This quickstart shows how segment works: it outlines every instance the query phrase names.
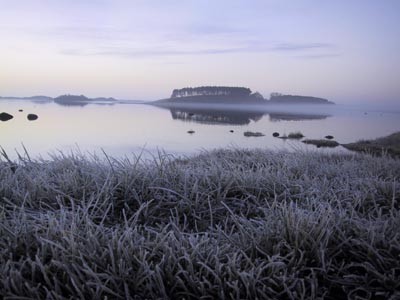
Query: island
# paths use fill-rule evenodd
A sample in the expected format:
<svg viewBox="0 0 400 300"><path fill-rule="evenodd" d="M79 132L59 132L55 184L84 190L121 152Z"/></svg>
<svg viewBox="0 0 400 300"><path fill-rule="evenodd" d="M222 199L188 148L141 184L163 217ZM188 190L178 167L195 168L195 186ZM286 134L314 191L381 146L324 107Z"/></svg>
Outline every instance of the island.
<svg viewBox="0 0 400 300"><path fill-rule="evenodd" d="M110 97L110 98L101 97L97 98L89 98L83 95L72 95L66 94L68 95L62 95L55 98L54 97L54 102L61 105L67 105L65 106L75 105L82 106L86 105L90 103L105 104L114 104L118 101L115 99Z"/></svg>
<svg viewBox="0 0 400 300"><path fill-rule="evenodd" d="M286 95L279 93L272 93L269 99L264 98L263 95L258 92L252 92L250 88L244 87L212 86L203 86L199 87L188 87L180 89L174 89L170 97L170 98L150 102L150 104L161 106L178 106L195 104L210 105L226 104L253 105L298 104L334 104L334 102L329 101L326 99L310 96L290 95Z"/></svg>
<svg viewBox="0 0 400 300"><path fill-rule="evenodd" d="M267 102L260 93L253 93L249 88L241 87L213 86L203 86L199 87L188 87L180 89L174 89L170 97L170 98L158 100L150 103L157 105L184 104L223 104L264 104Z"/></svg>
<svg viewBox="0 0 400 300"><path fill-rule="evenodd" d="M53 98L51 97L40 95L38 96L23 97L7 96L0 96L0 100L23 100L40 101L47 101L49 102L53 100Z"/></svg>
<svg viewBox="0 0 400 300"><path fill-rule="evenodd" d="M279 93L271 93L270 98L268 102L270 104L334 104L334 102L330 101L327 100L327 99L309 96L291 95L286 95Z"/></svg>

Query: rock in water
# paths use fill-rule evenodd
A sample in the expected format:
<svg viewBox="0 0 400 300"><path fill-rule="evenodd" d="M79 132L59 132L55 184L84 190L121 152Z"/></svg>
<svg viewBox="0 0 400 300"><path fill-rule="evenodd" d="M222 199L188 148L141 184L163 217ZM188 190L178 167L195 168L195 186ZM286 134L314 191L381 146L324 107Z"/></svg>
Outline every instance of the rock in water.
<svg viewBox="0 0 400 300"><path fill-rule="evenodd" d="M279 137L280 134L277 132L275 132L271 135L273 135L273 137Z"/></svg>
<svg viewBox="0 0 400 300"><path fill-rule="evenodd" d="M196 133L195 132L194 130L190 130L188 131L187 132L187 133L192 134Z"/></svg>
<svg viewBox="0 0 400 300"><path fill-rule="evenodd" d="M332 135L328 135L324 137L327 139L332 140L334 137Z"/></svg>
<svg viewBox="0 0 400 300"><path fill-rule="evenodd" d="M29 114L28 113L27 118L29 121L33 121L38 119L38 116L35 114Z"/></svg>
<svg viewBox="0 0 400 300"><path fill-rule="evenodd" d="M1 112L3 113L0 113L0 120L3 121L7 121L13 118L13 116L5 112Z"/></svg>
<svg viewBox="0 0 400 300"><path fill-rule="evenodd" d="M260 137L264 136L264 134L260 132L256 132L246 131L245 133L244 131L244 136L249 137Z"/></svg>
<svg viewBox="0 0 400 300"><path fill-rule="evenodd" d="M22 112L23 112L23 109L20 109L17 111Z"/></svg>

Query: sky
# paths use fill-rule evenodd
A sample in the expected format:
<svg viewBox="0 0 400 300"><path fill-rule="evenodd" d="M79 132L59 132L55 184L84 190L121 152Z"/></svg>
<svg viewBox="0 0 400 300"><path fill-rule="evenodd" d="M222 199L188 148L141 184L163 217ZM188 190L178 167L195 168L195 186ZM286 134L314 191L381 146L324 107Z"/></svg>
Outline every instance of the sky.
<svg viewBox="0 0 400 300"><path fill-rule="evenodd" d="M81 94L91 97L103 96L124 99L151 100L169 97L173 88L208 85L245 86L268 97L271 92L318 96L340 103L400 103L400 0L337 0L333 1L317 0L196 0L36 0L0 1L0 96L15 96Z"/></svg>

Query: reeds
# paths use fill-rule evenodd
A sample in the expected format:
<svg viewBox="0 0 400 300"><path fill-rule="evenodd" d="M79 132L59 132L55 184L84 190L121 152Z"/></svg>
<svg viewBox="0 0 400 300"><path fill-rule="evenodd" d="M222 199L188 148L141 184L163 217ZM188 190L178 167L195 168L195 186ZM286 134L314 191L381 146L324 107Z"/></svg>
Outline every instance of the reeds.
<svg viewBox="0 0 400 300"><path fill-rule="evenodd" d="M366 155L295 153L232 149L206 152L192 158L177 158L161 153L153 160L88 157L79 154L65 155L61 153L48 161L20 157L20 161L3 160L0 164L0 296L11 299L33 298L42 299L196 299L324 299L394 299L399 296L400 284L400 160Z"/></svg>

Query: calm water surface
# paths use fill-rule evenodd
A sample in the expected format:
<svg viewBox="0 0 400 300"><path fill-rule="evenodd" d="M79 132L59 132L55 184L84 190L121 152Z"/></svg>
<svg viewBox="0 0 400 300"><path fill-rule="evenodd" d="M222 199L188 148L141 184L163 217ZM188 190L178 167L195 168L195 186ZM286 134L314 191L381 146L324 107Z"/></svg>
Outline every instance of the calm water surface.
<svg viewBox="0 0 400 300"><path fill-rule="evenodd" d="M322 138L326 135L333 135L338 142L345 143L384 136L400 130L400 114L396 112L387 112L362 110L355 107L331 106L318 110L303 108L302 113L275 111L271 113L261 112L244 112L222 110L210 111L203 109L167 109L146 105L132 104L65 106L53 103L38 103L20 100L0 100L0 112L6 112L15 116L12 120L0 123L0 144L10 156L15 158L17 152L23 153L23 144L31 156L48 157L49 153L77 151L101 154L101 149L112 156L121 157L139 153L144 149L147 154L155 153L160 150L175 154L192 154L204 149L212 149L226 147L285 149L292 151L309 150L317 151L315 147L295 141L286 141L272 137L272 132L287 133L300 131L308 138ZM265 137L246 137L242 134L246 131L256 131L264 133ZM28 121L26 117L27 113L36 113L40 118L35 121ZM347 151L341 147L334 150L318 149L318 151ZM187 134L188 130L194 130L195 134Z"/></svg>

